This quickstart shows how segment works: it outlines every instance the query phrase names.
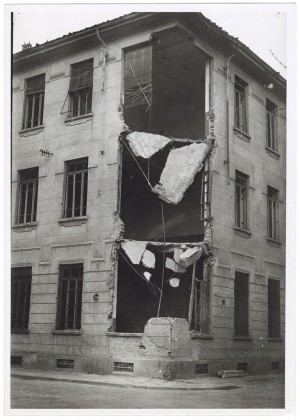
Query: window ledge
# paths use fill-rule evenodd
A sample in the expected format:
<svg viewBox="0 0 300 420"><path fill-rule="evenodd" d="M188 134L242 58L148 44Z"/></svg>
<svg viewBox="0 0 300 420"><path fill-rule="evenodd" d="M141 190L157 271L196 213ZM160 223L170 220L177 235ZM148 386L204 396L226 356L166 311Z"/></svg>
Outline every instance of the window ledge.
<svg viewBox="0 0 300 420"><path fill-rule="evenodd" d="M77 330L52 330L52 334L55 335L81 335L83 334L83 330L81 329Z"/></svg>
<svg viewBox="0 0 300 420"><path fill-rule="evenodd" d="M249 336L234 336L233 339L237 341L252 341L252 338Z"/></svg>
<svg viewBox="0 0 300 420"><path fill-rule="evenodd" d="M78 226L87 223L88 218L87 216L83 216L81 217L69 218L63 219L59 219L58 222L60 225L65 226Z"/></svg>
<svg viewBox="0 0 300 420"><path fill-rule="evenodd" d="M11 332L11 334L29 334L29 330L27 329L12 329Z"/></svg>
<svg viewBox="0 0 300 420"><path fill-rule="evenodd" d="M272 149L267 146L265 148L267 153L272 157L278 160L279 160L281 155L276 151Z"/></svg>
<svg viewBox="0 0 300 420"><path fill-rule="evenodd" d="M191 332L191 339L212 339L214 338L213 335L209 334L199 333L195 332Z"/></svg>
<svg viewBox="0 0 300 420"><path fill-rule="evenodd" d="M268 342L282 342L284 341L282 337L268 337Z"/></svg>
<svg viewBox="0 0 300 420"><path fill-rule="evenodd" d="M18 231L31 231L37 228L37 223L35 222L32 223L20 224L12 226L12 229Z"/></svg>
<svg viewBox="0 0 300 420"><path fill-rule="evenodd" d="M247 133L243 132L243 131L236 127L234 127L233 130L237 136L245 141L249 141L248 142L251 140L251 136Z"/></svg>
<svg viewBox="0 0 300 420"><path fill-rule="evenodd" d="M143 333L132 333L116 332L109 332L105 333L109 336L122 337L142 337L143 335Z"/></svg>
<svg viewBox="0 0 300 420"><path fill-rule="evenodd" d="M66 125L71 125L83 123L91 120L93 115L93 113L88 113L90 114L86 114L74 117L68 117L65 121Z"/></svg>
<svg viewBox="0 0 300 420"><path fill-rule="evenodd" d="M43 131L44 125L39 125L41 126L38 126L30 128L20 130L19 133L21 136L32 135L38 134L39 132Z"/></svg>
<svg viewBox="0 0 300 420"><path fill-rule="evenodd" d="M249 230L240 228L241 227L234 226L234 230L235 234L244 238L250 238L252 234L253 233Z"/></svg>
<svg viewBox="0 0 300 420"><path fill-rule="evenodd" d="M268 238L267 236L267 241L269 245L277 248L281 247L282 243L278 240L272 238Z"/></svg>

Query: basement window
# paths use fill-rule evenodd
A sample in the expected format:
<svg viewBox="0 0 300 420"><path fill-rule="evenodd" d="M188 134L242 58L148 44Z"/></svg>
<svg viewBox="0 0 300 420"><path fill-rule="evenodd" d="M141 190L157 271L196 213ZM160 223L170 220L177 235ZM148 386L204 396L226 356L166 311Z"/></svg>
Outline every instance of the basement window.
<svg viewBox="0 0 300 420"><path fill-rule="evenodd" d="M280 369L280 362L276 361L277 362L271 362L271 370L274 371L279 371Z"/></svg>
<svg viewBox="0 0 300 420"><path fill-rule="evenodd" d="M23 360L22 356L11 356L11 361L10 359L11 365L12 366L22 366L23 362Z"/></svg>
<svg viewBox="0 0 300 420"><path fill-rule="evenodd" d="M237 363L237 370L241 370L245 372L246 374L248 371L248 364L246 363Z"/></svg>
<svg viewBox="0 0 300 420"><path fill-rule="evenodd" d="M114 362L114 372L125 372L132 373L134 370L134 365L133 363L121 362Z"/></svg>
<svg viewBox="0 0 300 420"><path fill-rule="evenodd" d="M208 374L208 364L196 364L195 371L196 374Z"/></svg>
<svg viewBox="0 0 300 420"><path fill-rule="evenodd" d="M57 368L64 369L74 369L74 360L72 359L57 359Z"/></svg>

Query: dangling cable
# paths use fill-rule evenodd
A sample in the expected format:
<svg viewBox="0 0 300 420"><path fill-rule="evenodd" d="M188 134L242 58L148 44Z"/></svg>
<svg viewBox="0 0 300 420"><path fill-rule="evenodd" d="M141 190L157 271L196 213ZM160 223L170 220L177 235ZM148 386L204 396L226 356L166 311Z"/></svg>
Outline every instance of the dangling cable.
<svg viewBox="0 0 300 420"><path fill-rule="evenodd" d="M161 200L162 223L163 227L163 240L164 242L163 257L162 276L160 294L159 304L158 308L157 317L159 317L161 304L162 295L163 291L164 281L165 263L165 247L166 243L165 236L165 225L164 212L163 203Z"/></svg>

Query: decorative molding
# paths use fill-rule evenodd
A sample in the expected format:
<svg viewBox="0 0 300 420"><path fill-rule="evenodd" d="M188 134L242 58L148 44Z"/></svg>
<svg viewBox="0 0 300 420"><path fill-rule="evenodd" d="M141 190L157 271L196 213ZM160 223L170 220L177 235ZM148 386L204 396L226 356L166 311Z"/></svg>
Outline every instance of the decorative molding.
<svg viewBox="0 0 300 420"><path fill-rule="evenodd" d="M252 95L251 96L255 99L259 101L260 103L264 105L264 103L263 99L252 91Z"/></svg>
<svg viewBox="0 0 300 420"><path fill-rule="evenodd" d="M62 73L55 74L50 76L49 79L50 80L54 80L60 78L65 77L65 72L60 72Z"/></svg>
<svg viewBox="0 0 300 420"><path fill-rule="evenodd" d="M275 159L279 160L281 155L279 153L272 149L267 146L265 146L266 151L268 154L270 156Z"/></svg>
<svg viewBox="0 0 300 420"><path fill-rule="evenodd" d="M233 228L236 235L241 236L239 237L247 238L247 239L251 237L252 235L251 231L250 230L242 229L236 226L233 227Z"/></svg>
<svg viewBox="0 0 300 420"><path fill-rule="evenodd" d="M91 120L93 115L92 113L88 114L87 114L80 116L72 118L68 118L65 120L65 124L68 126L71 126L85 123Z"/></svg>
<svg viewBox="0 0 300 420"><path fill-rule="evenodd" d="M40 126L35 127L28 129L23 129L19 131L20 138L21 137L26 137L34 135L36 135L42 132L44 128L44 125L42 125Z"/></svg>
<svg viewBox="0 0 300 420"><path fill-rule="evenodd" d="M248 142L251 140L251 136L249 134L242 131L236 127L234 127L233 130L236 136L245 141Z"/></svg>
<svg viewBox="0 0 300 420"><path fill-rule="evenodd" d="M255 260L255 257L250 255L241 253L242 252L232 251L231 249L231 254L234 254L239 256L246 257L246 258Z"/></svg>

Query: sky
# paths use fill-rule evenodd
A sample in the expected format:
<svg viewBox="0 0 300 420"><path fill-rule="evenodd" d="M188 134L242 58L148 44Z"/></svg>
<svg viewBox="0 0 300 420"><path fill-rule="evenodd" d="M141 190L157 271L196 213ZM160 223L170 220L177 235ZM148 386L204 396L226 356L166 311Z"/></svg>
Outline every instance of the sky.
<svg viewBox="0 0 300 420"><path fill-rule="evenodd" d="M286 77L287 53L287 40L286 36L287 12L288 5L283 3L274 4L164 4L85 4L27 5L10 6L14 14L13 39L13 53L22 50L22 44L30 42L34 46L67 34L123 15L135 11L199 11L233 36L237 37L253 51L284 77Z"/></svg>

